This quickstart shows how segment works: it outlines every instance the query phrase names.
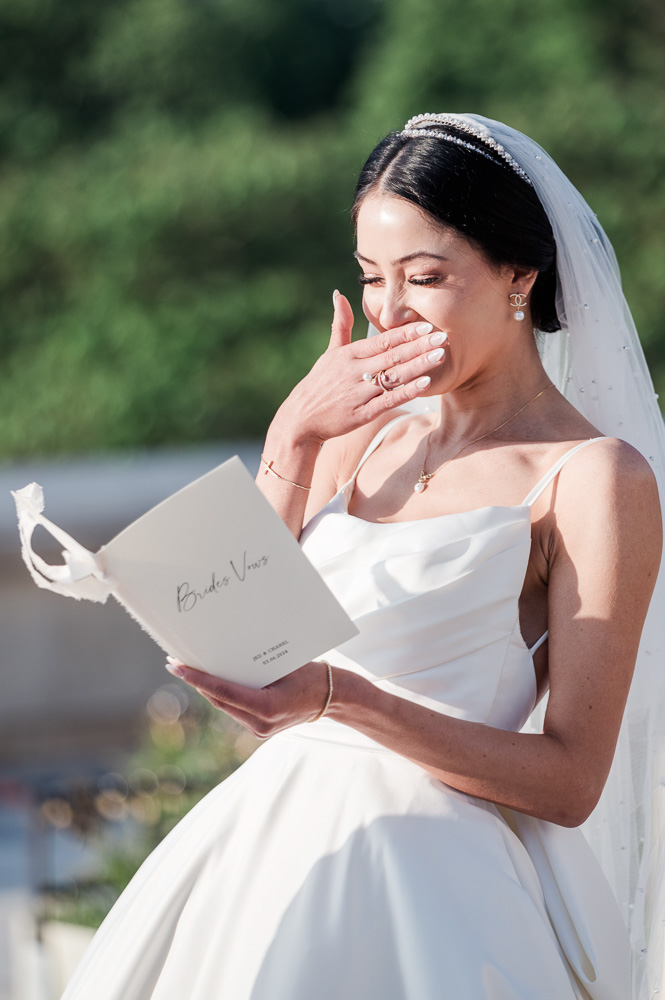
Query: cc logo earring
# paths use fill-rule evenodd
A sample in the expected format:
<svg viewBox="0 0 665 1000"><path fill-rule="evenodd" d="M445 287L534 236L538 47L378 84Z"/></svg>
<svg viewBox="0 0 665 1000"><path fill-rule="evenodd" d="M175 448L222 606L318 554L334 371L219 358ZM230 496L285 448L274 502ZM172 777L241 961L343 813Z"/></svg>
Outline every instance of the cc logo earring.
<svg viewBox="0 0 665 1000"><path fill-rule="evenodd" d="M516 309L514 316L515 321L523 321L525 318L525 314L523 308L527 303L527 296L522 293L513 293L509 296L509 300L512 307Z"/></svg>

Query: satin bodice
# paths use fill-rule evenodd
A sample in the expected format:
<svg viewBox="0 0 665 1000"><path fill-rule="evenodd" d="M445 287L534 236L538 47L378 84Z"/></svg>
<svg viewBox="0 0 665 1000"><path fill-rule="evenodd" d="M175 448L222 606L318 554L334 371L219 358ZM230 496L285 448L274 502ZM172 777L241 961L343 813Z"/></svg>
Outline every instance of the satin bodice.
<svg viewBox="0 0 665 1000"><path fill-rule="evenodd" d="M520 506L491 506L419 520L373 523L349 514L348 505L358 471L303 529L300 546L359 628L359 635L323 655L335 665L358 672L381 688L452 716L512 731L522 728L536 702L536 682L532 656L520 633L518 604L525 577L531 546L531 505L569 458L594 438L567 451L539 482ZM378 434L359 463L358 469L388 432L393 421Z"/></svg>
<svg viewBox="0 0 665 1000"><path fill-rule="evenodd" d="M530 551L530 507L488 507L464 513L406 522L371 523L350 515L346 509L347 492L341 491L308 525L301 540L303 549L358 627L360 634L326 655L335 665L359 672L385 689L453 716L509 729L520 729L535 705L536 685L532 658L519 631L518 604Z"/></svg>

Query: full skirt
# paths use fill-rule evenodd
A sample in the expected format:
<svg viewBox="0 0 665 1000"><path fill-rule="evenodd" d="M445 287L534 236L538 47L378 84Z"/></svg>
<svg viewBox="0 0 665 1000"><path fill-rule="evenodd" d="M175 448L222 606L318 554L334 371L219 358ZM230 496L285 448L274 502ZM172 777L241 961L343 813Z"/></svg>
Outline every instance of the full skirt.
<svg viewBox="0 0 665 1000"><path fill-rule="evenodd" d="M271 738L238 770L203 799L148 858L101 926L62 1000L236 1000L441 1000L624 1000L628 995L628 942L616 905L581 832L534 820L451 789L413 763L326 719Z"/></svg>

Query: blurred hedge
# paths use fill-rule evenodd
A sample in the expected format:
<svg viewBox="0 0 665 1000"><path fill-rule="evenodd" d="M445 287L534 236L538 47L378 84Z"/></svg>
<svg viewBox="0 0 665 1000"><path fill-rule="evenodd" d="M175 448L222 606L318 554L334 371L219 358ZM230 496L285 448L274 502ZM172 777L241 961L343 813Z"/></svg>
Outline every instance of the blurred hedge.
<svg viewBox="0 0 665 1000"><path fill-rule="evenodd" d="M0 454L6 457L262 434L276 406L325 345L333 287L354 291L348 206L362 158L382 134L421 110L473 110L508 121L545 145L588 198L616 245L629 298L659 387L665 386L665 340L661 326L665 283L664 7L654 0L428 0L99 0L94 6L83 0L0 0L0 285L3 305L0 321Z"/></svg>

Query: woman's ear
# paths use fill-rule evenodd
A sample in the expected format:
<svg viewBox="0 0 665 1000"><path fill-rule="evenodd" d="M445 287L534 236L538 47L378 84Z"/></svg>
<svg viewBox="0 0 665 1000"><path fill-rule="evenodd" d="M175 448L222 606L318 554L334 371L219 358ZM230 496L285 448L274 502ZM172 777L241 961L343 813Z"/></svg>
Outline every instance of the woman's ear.
<svg viewBox="0 0 665 1000"><path fill-rule="evenodd" d="M529 269L522 267L514 267L510 269L510 293L517 292L527 295L529 294L537 277L539 272L534 269Z"/></svg>

